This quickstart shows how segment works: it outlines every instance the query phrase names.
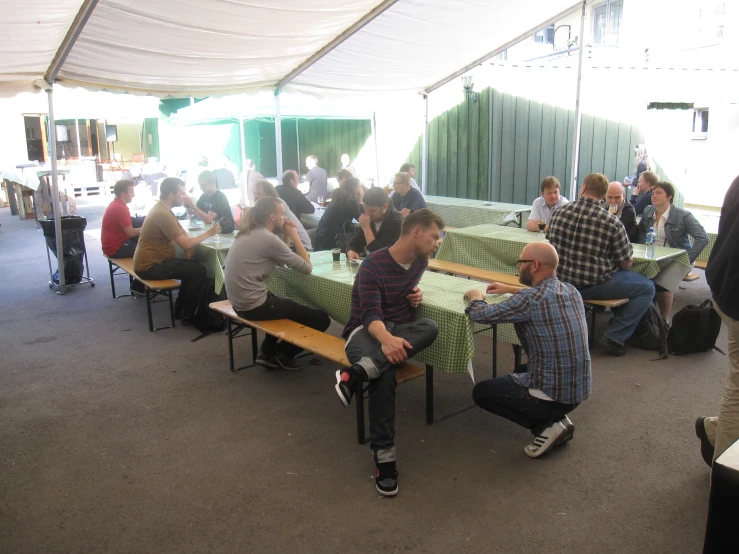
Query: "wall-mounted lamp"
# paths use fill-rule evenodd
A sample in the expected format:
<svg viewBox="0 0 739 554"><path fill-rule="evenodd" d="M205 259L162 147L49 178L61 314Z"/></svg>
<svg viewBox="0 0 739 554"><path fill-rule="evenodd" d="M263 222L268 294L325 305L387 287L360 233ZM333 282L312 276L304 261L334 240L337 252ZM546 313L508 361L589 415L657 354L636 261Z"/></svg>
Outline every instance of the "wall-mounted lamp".
<svg viewBox="0 0 739 554"><path fill-rule="evenodd" d="M465 97L467 99L472 98L473 102L477 102L478 97L478 93L473 91L474 85L472 79L474 78L471 76L463 76L462 78Z"/></svg>

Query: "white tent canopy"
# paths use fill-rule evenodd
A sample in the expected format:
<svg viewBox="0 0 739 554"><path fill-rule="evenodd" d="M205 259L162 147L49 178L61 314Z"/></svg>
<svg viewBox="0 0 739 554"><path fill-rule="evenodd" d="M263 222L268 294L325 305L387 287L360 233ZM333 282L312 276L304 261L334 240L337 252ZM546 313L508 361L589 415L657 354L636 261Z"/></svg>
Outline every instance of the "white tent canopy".
<svg viewBox="0 0 739 554"><path fill-rule="evenodd" d="M281 0L98 0L17 1L1 0L8 35L0 45L0 95L11 96L19 91L32 89L34 81L44 77L82 7L91 14L61 64L56 80L68 86L80 86L94 90L126 91L159 96L201 96L274 89L278 84L321 92L352 91L428 91L449 76L581 5L571 0L386 0L378 5L377 0Z"/></svg>

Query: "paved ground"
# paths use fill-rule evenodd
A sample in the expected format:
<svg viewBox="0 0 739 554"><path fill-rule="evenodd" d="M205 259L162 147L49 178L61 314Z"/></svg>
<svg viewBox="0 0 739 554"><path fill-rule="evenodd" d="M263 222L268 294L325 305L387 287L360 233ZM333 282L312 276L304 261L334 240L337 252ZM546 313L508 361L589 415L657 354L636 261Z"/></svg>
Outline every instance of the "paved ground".
<svg viewBox="0 0 739 554"><path fill-rule="evenodd" d="M333 390L333 365L325 363L296 373L249 370L235 375L228 373L226 337L218 335L193 343L196 332L187 327L148 333L143 299L111 299L107 268L96 235L103 208L85 199L78 211L89 218L88 250L95 287L81 286L62 297L50 292L44 241L33 222L22 222L0 209L0 284L0 553L108 552L436 552L689 553L701 551L707 507L709 471L701 459L693 428L695 416L716 413L728 359L715 352L651 363L652 354L635 350L619 360L594 352L594 395L571 416L577 427L574 441L536 461L523 456L527 431L476 409L431 427L424 425L424 382L416 381L399 387L397 404L400 493L396 499L381 499L374 490L372 461L367 448L356 445L353 412L341 408ZM466 375L439 375L437 388L440 411L469 403L471 383ZM709 297L704 278L677 294L676 308ZM479 336L476 366L479 376L489 367L490 342ZM511 370L510 348L501 349L501 366Z"/></svg>

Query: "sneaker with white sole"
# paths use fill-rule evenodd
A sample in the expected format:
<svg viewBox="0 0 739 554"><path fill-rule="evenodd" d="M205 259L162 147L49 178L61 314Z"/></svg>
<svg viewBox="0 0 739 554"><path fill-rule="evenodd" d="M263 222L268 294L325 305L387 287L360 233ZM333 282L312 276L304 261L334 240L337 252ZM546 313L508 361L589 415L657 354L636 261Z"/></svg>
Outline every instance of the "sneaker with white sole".
<svg viewBox="0 0 739 554"><path fill-rule="evenodd" d="M565 428L566 432L559 437L553 446L557 446L566 443L574 438L574 432L575 428L574 425L567 415L559 421Z"/></svg>
<svg viewBox="0 0 739 554"><path fill-rule="evenodd" d="M290 371L297 371L302 369L302 366L293 359L288 357L281 354L276 354L274 357L274 361L283 369Z"/></svg>
<svg viewBox="0 0 739 554"><path fill-rule="evenodd" d="M376 463L376 489L380 495L388 497L394 496L398 494L398 473L396 467L396 461L380 463Z"/></svg>
<svg viewBox="0 0 739 554"><path fill-rule="evenodd" d="M342 404L345 408L349 406L353 397L357 392L361 386L361 378L353 368L345 368L335 371L336 381L335 389Z"/></svg>
<svg viewBox="0 0 739 554"><path fill-rule="evenodd" d="M525 446L524 453L531 458L536 458L540 456L550 449L561 436L568 432L566 428L560 421L555 421L532 440L531 444Z"/></svg>
<svg viewBox="0 0 739 554"><path fill-rule="evenodd" d="M266 369L278 369L281 367L277 363L274 357L268 356L261 352L256 356L255 364L262 367Z"/></svg>

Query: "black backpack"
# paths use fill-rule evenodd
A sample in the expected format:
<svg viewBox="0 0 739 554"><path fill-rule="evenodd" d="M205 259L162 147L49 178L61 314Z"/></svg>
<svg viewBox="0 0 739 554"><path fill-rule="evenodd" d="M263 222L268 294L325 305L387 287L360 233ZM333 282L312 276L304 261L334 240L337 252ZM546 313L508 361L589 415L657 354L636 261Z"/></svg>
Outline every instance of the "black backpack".
<svg viewBox="0 0 739 554"><path fill-rule="evenodd" d="M667 325L660 315L656 307L653 302L642 317L638 325L631 338L626 341L630 346L646 350L655 350L659 352L658 360L666 359L668 356L668 330Z"/></svg>
<svg viewBox="0 0 739 554"><path fill-rule="evenodd" d="M202 283L198 295L198 303L193 318L193 323L196 329L202 333L190 342L194 342L214 332L218 332L223 331L227 325L226 317L212 310L209 306L210 303L226 299L226 292L224 287L219 295L215 293L215 280L207 276Z"/></svg>
<svg viewBox="0 0 739 554"><path fill-rule="evenodd" d="M681 355L692 353L703 352L713 349L723 352L714 345L719 334L721 326L721 318L714 309L712 301L708 299L699 305L688 305L676 313L673 318L673 324L669 331L668 338L668 345L670 354Z"/></svg>
<svg viewBox="0 0 739 554"><path fill-rule="evenodd" d="M342 223L341 227L335 237L335 247L340 248L342 253L346 253L350 244L356 235L356 229L352 221L350 220Z"/></svg>

